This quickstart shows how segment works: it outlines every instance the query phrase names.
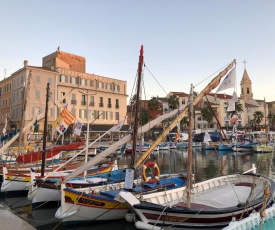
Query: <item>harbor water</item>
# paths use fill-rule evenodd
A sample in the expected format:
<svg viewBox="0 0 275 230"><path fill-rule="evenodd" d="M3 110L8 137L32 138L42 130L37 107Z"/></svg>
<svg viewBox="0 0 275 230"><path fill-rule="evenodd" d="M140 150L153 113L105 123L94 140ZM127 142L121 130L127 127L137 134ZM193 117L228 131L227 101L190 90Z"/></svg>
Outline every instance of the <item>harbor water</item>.
<svg viewBox="0 0 275 230"><path fill-rule="evenodd" d="M262 153L239 154L228 151L203 150L200 148L193 148L193 165L192 165L195 183L219 176L244 172L250 169L254 163L258 173L267 176L273 176L273 153ZM128 223L124 220L100 223L87 223L79 224L76 226L63 226L62 222L55 218L55 213L59 206L59 203L51 204L44 203L45 205L32 208L31 202L24 196L18 196L18 194L10 194L9 196L1 194L0 201L2 205L10 208L22 218L37 229L45 230L62 229L77 229L82 230L87 229L100 230L107 229L132 230L136 229L133 223ZM174 149L176 150L161 151L155 152L150 156L150 160L156 160L162 174L166 174L187 171L187 149ZM131 159L131 155L126 155L118 161L119 168L125 167L129 166Z"/></svg>

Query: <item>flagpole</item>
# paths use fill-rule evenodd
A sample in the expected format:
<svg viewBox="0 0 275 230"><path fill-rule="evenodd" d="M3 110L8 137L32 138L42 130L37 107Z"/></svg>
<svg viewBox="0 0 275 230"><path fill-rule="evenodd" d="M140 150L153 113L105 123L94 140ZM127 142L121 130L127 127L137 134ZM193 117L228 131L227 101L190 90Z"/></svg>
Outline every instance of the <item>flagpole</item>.
<svg viewBox="0 0 275 230"><path fill-rule="evenodd" d="M88 160L88 153L89 147L88 149L89 143L89 125L90 127L89 117L90 113L89 112L89 95L94 95L97 93L93 94L89 94L89 90L87 88L87 93L86 93L79 91L80 92L85 95L87 96L87 109L86 113L87 117L87 124L86 139L86 145L85 160L85 164ZM84 174L84 179L86 180L87 175L87 171L85 169Z"/></svg>
<svg viewBox="0 0 275 230"><path fill-rule="evenodd" d="M44 126L43 139L43 145L42 158L41 173L41 177L44 177L45 167L46 150L47 133L47 123L48 109L49 93L50 89L49 87L49 83L47 83L46 95L46 99L45 114Z"/></svg>

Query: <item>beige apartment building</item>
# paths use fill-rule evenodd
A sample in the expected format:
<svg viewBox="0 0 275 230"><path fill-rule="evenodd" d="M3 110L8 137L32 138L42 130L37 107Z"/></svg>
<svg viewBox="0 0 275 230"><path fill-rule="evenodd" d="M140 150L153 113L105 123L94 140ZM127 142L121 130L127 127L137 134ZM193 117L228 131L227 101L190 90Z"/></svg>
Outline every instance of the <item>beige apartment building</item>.
<svg viewBox="0 0 275 230"><path fill-rule="evenodd" d="M1 98L0 115L2 125L6 114L10 117L9 122L8 129L20 129L23 114L25 125L35 119L38 114L45 114L46 98L46 92L47 82L50 86L50 94L48 106L48 130L52 131L52 124L56 119L63 107L65 107L74 114L77 119L86 125L88 121L94 125L101 125L103 130L115 124L126 116L127 102L127 82L112 78L86 73L86 59L80 56L63 52L59 50L49 55L44 57L42 63L41 67L30 66L27 61L24 61L24 66L9 77L0 82L1 90ZM42 133L44 126L44 120L38 121L38 130Z"/></svg>
<svg viewBox="0 0 275 230"><path fill-rule="evenodd" d="M2 124L4 126L6 118L7 116L8 118L10 113L11 99L11 94L12 88L11 77L7 77L9 78L6 78L2 81L0 83L0 99L1 97L0 104L1 111L0 116L0 124Z"/></svg>

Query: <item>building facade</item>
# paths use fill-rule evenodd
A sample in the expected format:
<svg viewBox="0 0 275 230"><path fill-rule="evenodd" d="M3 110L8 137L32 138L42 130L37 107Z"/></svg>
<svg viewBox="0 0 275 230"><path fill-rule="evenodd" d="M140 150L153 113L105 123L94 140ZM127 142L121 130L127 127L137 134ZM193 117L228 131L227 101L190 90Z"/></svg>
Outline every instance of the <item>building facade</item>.
<svg viewBox="0 0 275 230"><path fill-rule="evenodd" d="M87 122L97 125L113 125L126 116L127 108L127 82L117 79L86 73L86 59L80 56L64 52L59 50L43 58L41 67L29 66L27 61L24 61L24 66L9 77L1 81L0 102L0 120L3 125L6 114L9 116L9 124L8 129L20 129L22 125L26 124L32 121L37 115L45 113L46 99L46 92L47 82L50 86L50 94L48 106L48 130L51 131L52 124L56 119L62 108L66 107L69 111L73 113L78 120L87 126ZM43 132L44 120L38 121L39 132ZM26 141L26 133L24 138ZM21 122L23 117L23 123Z"/></svg>

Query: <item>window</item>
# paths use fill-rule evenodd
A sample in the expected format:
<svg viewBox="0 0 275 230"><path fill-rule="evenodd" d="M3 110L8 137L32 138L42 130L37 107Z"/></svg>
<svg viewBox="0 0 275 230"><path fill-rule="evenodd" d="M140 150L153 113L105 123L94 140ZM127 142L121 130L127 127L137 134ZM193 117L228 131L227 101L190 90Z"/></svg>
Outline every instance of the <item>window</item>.
<svg viewBox="0 0 275 230"><path fill-rule="evenodd" d="M76 84L76 78L75 77L71 77L71 82L69 83L73 84Z"/></svg>
<svg viewBox="0 0 275 230"><path fill-rule="evenodd" d="M40 83L40 76L36 76L36 83Z"/></svg>
<svg viewBox="0 0 275 230"><path fill-rule="evenodd" d="M66 76L64 75L60 75L60 82L66 82Z"/></svg>
<svg viewBox="0 0 275 230"><path fill-rule="evenodd" d="M66 93L65 92L61 92L62 103L66 103L65 95Z"/></svg>
<svg viewBox="0 0 275 230"><path fill-rule="evenodd" d="M86 86L87 84L86 83L86 79L81 79L80 82L81 85Z"/></svg>
<svg viewBox="0 0 275 230"><path fill-rule="evenodd" d="M185 104L185 99L183 99L182 102L182 104Z"/></svg>
<svg viewBox="0 0 275 230"><path fill-rule="evenodd" d="M111 98L108 98L108 102L107 107L110 108L111 108L112 104L111 106Z"/></svg>
<svg viewBox="0 0 275 230"><path fill-rule="evenodd" d="M36 99L40 99L40 91L39 90L35 90Z"/></svg>
<svg viewBox="0 0 275 230"><path fill-rule="evenodd" d="M98 82L98 88L103 89L104 87L104 83L100 82Z"/></svg>
<svg viewBox="0 0 275 230"><path fill-rule="evenodd" d="M71 103L72 104L76 105L76 101L77 103L76 98L76 94L72 94L72 98Z"/></svg>
<svg viewBox="0 0 275 230"><path fill-rule="evenodd" d="M106 120L113 120L113 112L109 111L106 111Z"/></svg>
<svg viewBox="0 0 275 230"><path fill-rule="evenodd" d="M117 98L116 101L115 108L119 108L119 100Z"/></svg>
<svg viewBox="0 0 275 230"><path fill-rule="evenodd" d="M115 119L118 120L119 120L119 112L115 112Z"/></svg>
<svg viewBox="0 0 275 230"><path fill-rule="evenodd" d="M247 94L249 94L249 88L247 88Z"/></svg>
<svg viewBox="0 0 275 230"><path fill-rule="evenodd" d="M87 110L81 109L79 109L79 118L87 118Z"/></svg>
<svg viewBox="0 0 275 230"><path fill-rule="evenodd" d="M93 118L96 119L98 118L99 112L100 111L94 110L93 113Z"/></svg>
<svg viewBox="0 0 275 230"><path fill-rule="evenodd" d="M90 80L90 87L94 87L94 80Z"/></svg>
<svg viewBox="0 0 275 230"><path fill-rule="evenodd" d="M103 107L103 97L100 97L99 107Z"/></svg>
<svg viewBox="0 0 275 230"><path fill-rule="evenodd" d="M81 105L86 105L86 95L82 95L81 98Z"/></svg>
<svg viewBox="0 0 275 230"><path fill-rule="evenodd" d="M120 90L120 86L118 85L114 85L114 90L119 92Z"/></svg>
<svg viewBox="0 0 275 230"><path fill-rule="evenodd" d="M100 118L100 119L105 120L105 111L99 111L101 115Z"/></svg>
<svg viewBox="0 0 275 230"><path fill-rule="evenodd" d="M106 83L106 89L108 90L112 90L112 84L108 83Z"/></svg>
<svg viewBox="0 0 275 230"><path fill-rule="evenodd" d="M89 105L92 106L94 106L94 96L90 96L90 101Z"/></svg>

